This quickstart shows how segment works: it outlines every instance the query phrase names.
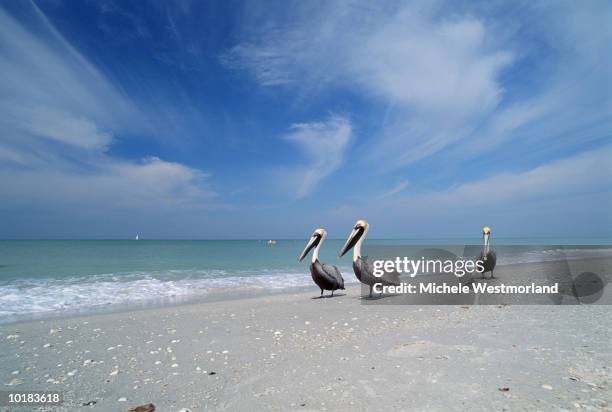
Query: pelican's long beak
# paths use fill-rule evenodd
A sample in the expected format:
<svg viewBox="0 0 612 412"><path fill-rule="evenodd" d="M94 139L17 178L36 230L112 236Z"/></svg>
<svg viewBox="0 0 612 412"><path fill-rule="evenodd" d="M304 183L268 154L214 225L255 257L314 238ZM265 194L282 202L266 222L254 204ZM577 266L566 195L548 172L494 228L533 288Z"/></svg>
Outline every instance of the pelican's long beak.
<svg viewBox="0 0 612 412"><path fill-rule="evenodd" d="M354 247L364 233L364 228L360 226L354 228L348 238L345 244L341 250L339 254L339 257L341 257Z"/></svg>
<svg viewBox="0 0 612 412"><path fill-rule="evenodd" d="M312 249L318 245L322 237L318 234L316 233L312 235L312 236L304 249L298 259L300 261L302 261Z"/></svg>

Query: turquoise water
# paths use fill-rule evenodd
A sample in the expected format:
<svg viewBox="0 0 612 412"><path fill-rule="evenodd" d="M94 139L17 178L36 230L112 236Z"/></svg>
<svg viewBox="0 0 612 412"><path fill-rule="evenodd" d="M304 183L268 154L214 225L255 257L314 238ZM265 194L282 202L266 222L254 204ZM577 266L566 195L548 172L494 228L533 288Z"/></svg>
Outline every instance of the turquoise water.
<svg viewBox="0 0 612 412"><path fill-rule="evenodd" d="M256 273L262 270L298 270L305 266L296 260L304 245L304 241L282 241L271 247L264 241L243 240L233 241L216 241L204 240L200 241L122 240L89 240L85 241L0 241L0 280L24 278L83 276L140 271L196 271L201 270ZM328 241L320 254L332 260L335 251L342 246L339 241Z"/></svg>
<svg viewBox="0 0 612 412"><path fill-rule="evenodd" d="M283 240L272 246L261 240L211 241L112 240L0 241L0 323L35 315L87 311L134 304L174 302L200 298L237 289L252 291L280 290L310 285L309 260L300 263L297 259L306 242L302 240ZM350 257L338 259L337 254L344 242L339 240L329 240L324 243L319 259L337 265L346 273L352 273Z"/></svg>
<svg viewBox="0 0 612 412"><path fill-rule="evenodd" d="M78 240L66 241L29 240L25 241L0 241L0 323L40 315L60 314L76 311L88 311L144 303L157 304L201 298L238 289L269 291L312 285L308 267L309 258L300 263L296 259L305 245L305 240L279 240L276 245L270 246L263 240L199 240L177 241L149 240ZM515 239L496 239L500 263L517 263L565 258L569 252L547 244L574 244L609 245L610 242L594 239ZM352 272L350 254L341 259L336 256L345 240L325 240L320 253L321 261L337 265L343 273L347 283L356 281ZM385 240L367 240L367 245L443 245L480 244L480 238L469 239ZM503 245L529 245L524 247Z"/></svg>

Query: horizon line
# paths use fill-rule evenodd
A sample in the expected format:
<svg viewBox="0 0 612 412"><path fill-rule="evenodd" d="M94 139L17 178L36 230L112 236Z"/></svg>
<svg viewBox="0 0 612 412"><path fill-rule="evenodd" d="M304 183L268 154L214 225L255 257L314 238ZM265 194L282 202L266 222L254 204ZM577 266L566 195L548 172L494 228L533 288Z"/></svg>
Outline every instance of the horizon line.
<svg viewBox="0 0 612 412"><path fill-rule="evenodd" d="M102 237L100 238L0 238L0 241L266 241L270 240L283 241L303 240L307 237L285 238L264 237L260 238L165 238L161 237L141 238L137 240L133 238L126 238ZM556 235L540 236L515 235L511 236L496 236L495 239L547 239L556 238L579 239L593 239L608 240L612 242L612 237L608 236L560 236ZM368 240L428 240L451 239L458 239L481 238L478 234L468 236L451 236L429 237L369 237ZM327 240L346 240L346 238L327 238Z"/></svg>

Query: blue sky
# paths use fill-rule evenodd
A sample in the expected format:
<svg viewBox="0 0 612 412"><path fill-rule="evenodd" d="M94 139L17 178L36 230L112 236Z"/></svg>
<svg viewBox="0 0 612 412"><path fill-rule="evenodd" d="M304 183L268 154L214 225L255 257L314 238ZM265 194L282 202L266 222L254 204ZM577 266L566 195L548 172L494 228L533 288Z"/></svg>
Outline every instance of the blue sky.
<svg viewBox="0 0 612 412"><path fill-rule="evenodd" d="M124 238L139 234L144 238L297 238L308 236L315 227L327 227L330 237L345 237L356 218L369 219L372 237L434 238L478 235L483 224L489 224L497 236L612 237L612 108L610 8L609 2L379 2L221 1L217 2L43 1L12 1L0 3L0 238Z"/></svg>

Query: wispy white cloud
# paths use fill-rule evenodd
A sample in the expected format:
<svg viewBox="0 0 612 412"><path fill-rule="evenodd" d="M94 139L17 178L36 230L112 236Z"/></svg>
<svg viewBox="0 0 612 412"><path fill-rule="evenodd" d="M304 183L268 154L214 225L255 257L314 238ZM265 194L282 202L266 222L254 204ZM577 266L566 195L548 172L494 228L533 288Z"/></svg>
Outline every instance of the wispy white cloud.
<svg viewBox="0 0 612 412"><path fill-rule="evenodd" d="M558 147L575 145L578 135L570 132L589 129L589 135L600 136L611 123L609 112L610 100L605 91L611 77L602 59L610 50L610 32L596 29L605 25L606 16L604 3L592 2L588 6L568 3L556 8L537 5L521 8L519 18L504 12L503 7L459 7L452 3L386 2L376 5L366 2L331 2L315 8L308 5L297 6L291 20L271 17L244 31L243 39L221 56L221 61L231 68L245 70L262 86L284 88L298 95L315 93L322 95L340 87L365 97L371 106L392 107L385 115L384 122L365 150L372 162L387 170L403 167L451 148L457 158L476 157L516 138L535 142L552 139ZM510 82L504 76L522 64L527 65L512 73Z"/></svg>
<svg viewBox="0 0 612 412"><path fill-rule="evenodd" d="M612 146L608 146L546 163L537 167L518 172L497 174L483 179L470 181L447 189L423 191L419 193L399 194L373 202L355 203L338 208L332 215L334 219L342 220L362 217L373 221L379 228L378 235L435 237L440 233L450 236L478 229L479 225L486 223L501 229L501 236L511 236L520 233L533 235L573 233L608 235L612 220L608 212L612 206Z"/></svg>
<svg viewBox="0 0 612 412"><path fill-rule="evenodd" d="M413 4L372 11L340 2L315 10L303 10L297 22L285 25L281 23L236 45L220 58L228 67L246 69L263 86L283 86L321 90L330 82L358 90L380 103L393 102L395 110L370 151L380 159L391 152L392 161L383 163L401 166L427 156L466 136L487 115L497 106L504 92L498 80L499 73L512 62L513 56L509 50L491 48L485 23L471 16L457 16L441 21L429 7Z"/></svg>
<svg viewBox="0 0 612 412"><path fill-rule="evenodd" d="M226 67L234 69L246 69L250 70L260 85L265 86L276 86L290 84L294 80L291 72L282 69L292 63L290 56L283 56L280 51L273 46L269 45L260 46L250 43L242 43L233 47L226 52L221 54L220 60Z"/></svg>
<svg viewBox="0 0 612 412"><path fill-rule="evenodd" d="M75 117L88 118L95 122L125 127L134 123L134 119L140 119L138 113L125 97L93 66L61 36L36 7L32 4L33 10L32 24L37 30L28 30L0 8L0 16L2 39L0 44L2 55L0 62L3 74L2 79L2 101L4 112L14 107L17 112L3 118L19 118L19 111L27 113L27 109L47 108L55 111L68 113Z"/></svg>
<svg viewBox="0 0 612 412"><path fill-rule="evenodd" d="M349 119L337 116L332 116L322 122L302 123L292 125L288 134L283 138L296 144L303 154L307 164L298 166L294 170L284 173L289 175L297 198L302 198L312 192L323 178L329 175L339 168L343 161L346 148L352 134L352 127Z"/></svg>
<svg viewBox="0 0 612 412"><path fill-rule="evenodd" d="M575 156L554 161L523 172L498 174L479 181L465 183L444 192L435 192L424 194L416 199L425 204L430 203L461 205L478 204L482 205L515 204L520 201L569 197L579 194L584 194L603 190L609 193L612 189L612 165L609 161L612 157L612 146L579 154ZM415 198L410 198L410 203L414 202Z"/></svg>
<svg viewBox="0 0 612 412"><path fill-rule="evenodd" d="M397 184L392 188L379 196L379 199L382 199L394 196L400 193L409 186L410 182L407 180L403 180Z"/></svg>
<svg viewBox="0 0 612 412"><path fill-rule="evenodd" d="M53 207L79 214L86 209L104 214L119 208L143 208L161 210L170 205L194 207L203 206L215 196L207 173L175 162L169 162L153 157L137 160L122 159L108 154L117 134L148 130L147 120L138 108L110 81L70 45L55 29L34 4L28 29L0 8L0 88L0 123L2 130L0 141L0 197L3 209L25 207L42 209Z"/></svg>
<svg viewBox="0 0 612 412"><path fill-rule="evenodd" d="M502 50L489 50L485 44L486 30L483 22L471 17L437 22L430 21L424 16L415 15L411 10L403 10L398 16L382 25L366 37L363 44L353 50L347 71L353 71L355 78L373 93L386 99L405 104L424 111L449 111L470 114L475 110L482 111L495 106L501 97L502 90L496 79L499 71L512 61L511 52Z"/></svg>
<svg viewBox="0 0 612 412"><path fill-rule="evenodd" d="M112 135L108 132L99 130L95 122L83 117L76 117L69 113L60 111L50 107L19 108L15 107L12 112L15 121L12 125L18 130L30 136L43 138L70 145L83 149L94 150L105 150L112 141Z"/></svg>
<svg viewBox="0 0 612 412"><path fill-rule="evenodd" d="M215 195L208 187L209 175L177 163L167 162L154 157L137 162L130 162L106 159L89 166L96 168L92 171L75 173L68 170L59 170L57 168L17 170L0 176L0 184L7 190L2 194L4 206L29 207L37 204L44 208L57 208L79 212L84 208L92 208L105 214L117 210L124 211L128 210L165 211L179 211L174 207L196 209L209 202Z"/></svg>

